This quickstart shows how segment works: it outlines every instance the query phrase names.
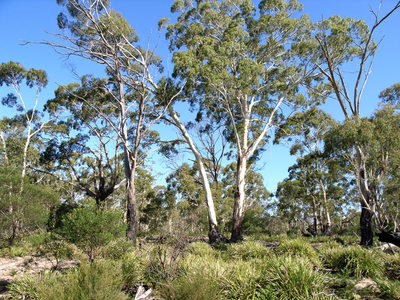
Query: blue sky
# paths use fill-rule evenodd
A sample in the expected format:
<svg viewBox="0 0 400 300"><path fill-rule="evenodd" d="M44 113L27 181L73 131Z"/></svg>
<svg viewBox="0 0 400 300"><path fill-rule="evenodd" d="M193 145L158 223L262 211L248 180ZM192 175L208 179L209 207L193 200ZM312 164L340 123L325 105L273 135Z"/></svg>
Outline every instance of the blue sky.
<svg viewBox="0 0 400 300"><path fill-rule="evenodd" d="M27 68L34 68L43 69L48 73L49 85L40 97L43 104L54 96L53 91L60 85L78 81L72 70L81 75L91 73L100 74L103 67L78 59L66 60L49 47L38 45L21 46L23 40L32 41L39 41L52 38L47 32L57 32L57 25L56 18L60 10L55 0L0 0L0 63L11 61L19 62ZM365 91L361 111L364 116L370 115L377 106L379 92L383 89L400 80L400 60L399 56L400 42L400 11L396 11L376 32L375 39L383 39L377 53L372 73ZM170 13L171 0L111 0L111 6L122 14L136 30L142 42L154 45L159 41L156 52L163 57L167 72L172 72L172 66L169 62L171 55L168 51L164 36L159 37L157 29L158 20L163 17L172 17ZM375 20L369 10L376 10L379 4L379 0L303 0L304 10L315 21L337 14L343 17L363 18L370 25ZM270 147L263 155L260 165L266 187L271 191L275 191L277 182L282 181L287 175L287 168L294 163L295 157L290 157L287 146L281 145ZM334 117L341 119L336 103L328 103L325 107ZM382 14L391 8L397 1L383 0ZM0 106L0 117L12 114L12 112ZM0 88L0 98L8 92L5 88ZM170 170L164 167L164 171L158 170L161 175L166 175ZM349 67L348 71L350 75L353 70ZM163 163L155 162L158 166Z"/></svg>

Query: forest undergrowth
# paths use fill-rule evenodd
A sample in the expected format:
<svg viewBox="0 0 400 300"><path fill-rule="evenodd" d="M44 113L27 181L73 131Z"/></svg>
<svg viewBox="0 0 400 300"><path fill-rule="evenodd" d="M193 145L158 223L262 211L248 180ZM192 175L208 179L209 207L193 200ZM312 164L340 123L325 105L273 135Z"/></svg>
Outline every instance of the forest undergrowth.
<svg viewBox="0 0 400 300"><path fill-rule="evenodd" d="M382 250L383 247L365 248L357 245L358 238L354 236L337 236L308 238L302 237L289 237L285 235L271 236L251 236L243 242L234 244L222 243L211 245L193 238L162 235L155 241L150 242L141 237L136 248L124 239L116 239L94 249L96 254L93 258L81 248L71 243L60 242L49 244L48 235L40 234L19 242L14 246L1 249L1 257L32 255L32 257L57 257L57 262L74 259L81 261L76 267L62 270L56 265L37 274L19 273L7 286L7 290L1 295L5 299L134 299L139 286L152 290L151 299L400 299L400 255L394 247Z"/></svg>

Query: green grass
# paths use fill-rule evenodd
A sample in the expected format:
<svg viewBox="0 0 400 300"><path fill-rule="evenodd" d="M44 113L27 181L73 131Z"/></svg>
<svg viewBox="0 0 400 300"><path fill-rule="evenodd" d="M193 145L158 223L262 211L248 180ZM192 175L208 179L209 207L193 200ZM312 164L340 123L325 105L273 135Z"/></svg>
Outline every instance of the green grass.
<svg viewBox="0 0 400 300"><path fill-rule="evenodd" d="M323 249L320 254L322 263L326 268L331 268L335 271L347 276L360 278L365 277L369 277L373 278L382 276L384 269L383 253L380 250L366 249L360 246L350 246L346 247L338 246Z"/></svg>
<svg viewBox="0 0 400 300"><path fill-rule="evenodd" d="M96 259L93 263L83 260L79 267L63 272L45 272L38 276L27 276L17 280L11 286L12 296L29 299L132 299L139 283L153 288L153 296L162 299L353 299L359 299L365 296L386 299L400 299L400 293L400 255L385 253L377 249L368 249L354 245L346 246L332 239L327 239L315 248L313 239L283 237L275 248L269 248L263 245L263 241L251 240L235 244L222 244L216 247L203 242L195 242L182 248L182 244L171 241L165 244L145 244L135 250L132 245L122 240L113 241L102 249L102 258ZM354 286L364 278L370 278L376 282L379 291L368 289L357 291Z"/></svg>

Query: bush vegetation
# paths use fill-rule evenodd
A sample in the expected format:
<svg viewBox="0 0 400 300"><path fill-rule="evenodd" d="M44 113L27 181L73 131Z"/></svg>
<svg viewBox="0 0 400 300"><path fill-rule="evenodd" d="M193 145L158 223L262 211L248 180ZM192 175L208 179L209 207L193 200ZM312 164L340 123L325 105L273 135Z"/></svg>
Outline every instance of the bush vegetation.
<svg viewBox="0 0 400 300"><path fill-rule="evenodd" d="M400 259L399 254L389 254L377 249L368 249L354 245L342 245L335 241L335 236L321 244L303 238L291 239L286 237L280 239L279 244L273 248L264 246L262 241L251 240L240 243L214 247L204 242L183 243L172 237L157 243L141 243L141 247L135 248L123 239L114 239L98 249L96 257L80 256L81 264L76 268L61 272L46 271L37 276L26 276L18 279L9 287L12 295L29 299L133 299L139 285L153 289L152 296L164 299L341 299L355 298L365 294L370 294L383 299L399 299L400 295L399 265ZM376 283L376 289L357 290L356 284L366 277ZM25 242L31 250L38 240L47 240L37 237ZM64 240L64 247L69 244Z"/></svg>

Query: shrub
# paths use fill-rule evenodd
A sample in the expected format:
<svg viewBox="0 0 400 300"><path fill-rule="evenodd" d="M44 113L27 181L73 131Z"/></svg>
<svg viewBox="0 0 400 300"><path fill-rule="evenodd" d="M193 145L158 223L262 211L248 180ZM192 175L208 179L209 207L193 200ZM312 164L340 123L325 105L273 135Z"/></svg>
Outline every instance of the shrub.
<svg viewBox="0 0 400 300"><path fill-rule="evenodd" d="M65 216L62 222L62 226L59 230L60 234L69 242L74 244L88 255L90 261L93 261L98 254L99 248L108 244L113 239L118 238L123 236L125 232L125 227L122 223L122 217L120 212L113 210L99 210L94 204L93 206L77 208Z"/></svg>
<svg viewBox="0 0 400 300"><path fill-rule="evenodd" d="M21 296L22 299L33 299L38 300L43 299L42 291L47 290L47 286L58 285L58 275L54 273L46 271L48 272L44 272L38 276L26 275L22 278L16 280L10 284L9 288L9 292L14 296Z"/></svg>
<svg viewBox="0 0 400 300"><path fill-rule="evenodd" d="M224 271L221 275L220 284L222 289L221 293L225 298L230 299L254 299L255 293L258 289L259 283L262 279L262 269L258 267L262 264L260 260L252 260L244 261L240 259L236 259L238 260L226 262L224 266Z"/></svg>
<svg viewBox="0 0 400 300"><path fill-rule="evenodd" d="M379 280L378 280L375 282L377 282L379 289L382 292L378 295L383 299L400 299L400 281Z"/></svg>
<svg viewBox="0 0 400 300"><path fill-rule="evenodd" d="M76 248L72 247L73 245L69 244L58 236L54 234L50 234L52 235L46 237L44 241L43 245L41 245L41 254L45 255L49 255L55 259L55 265L53 265L53 269L57 270L59 267L60 259L66 258L70 259L74 257L76 253L75 252Z"/></svg>
<svg viewBox="0 0 400 300"><path fill-rule="evenodd" d="M328 248L321 252L321 259L324 266L331 268L347 276L354 276L358 278L365 277L377 277L381 275L384 268L382 256L372 250L369 250L357 245L357 246L340 247L332 248Z"/></svg>
<svg viewBox="0 0 400 300"><path fill-rule="evenodd" d="M25 235L44 227L48 219L48 208L54 205L59 201L58 197L51 188L40 184L32 184L28 175L21 177L21 171L13 167L6 167L2 166L0 169L0 209L0 238L1 242L7 240L10 246L13 246L15 242Z"/></svg>
<svg viewBox="0 0 400 300"><path fill-rule="evenodd" d="M186 245L185 241L181 240L169 239L163 239L164 243L160 241L151 251L151 259L148 264L147 273L148 279L153 281L157 281L169 279L177 276L180 271Z"/></svg>

